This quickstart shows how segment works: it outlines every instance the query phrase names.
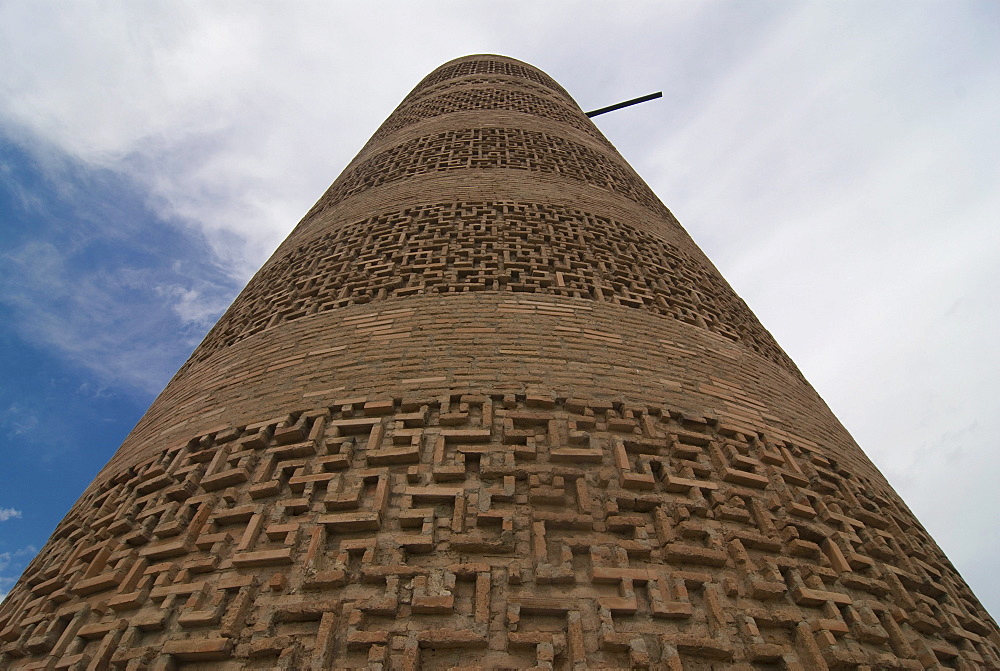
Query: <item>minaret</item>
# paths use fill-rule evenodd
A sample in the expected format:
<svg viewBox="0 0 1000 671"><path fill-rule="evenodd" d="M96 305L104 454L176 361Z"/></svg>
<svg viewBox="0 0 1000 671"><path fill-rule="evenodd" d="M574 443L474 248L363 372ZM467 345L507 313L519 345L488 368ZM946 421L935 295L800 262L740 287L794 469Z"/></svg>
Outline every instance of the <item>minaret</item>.
<svg viewBox="0 0 1000 671"><path fill-rule="evenodd" d="M447 62L417 85L245 288L66 516L0 608L0 667L16 669L434 669L438 668L879 669L1000 668L1000 632L952 565L789 359L665 207L560 86L543 72L508 57L478 55Z"/></svg>

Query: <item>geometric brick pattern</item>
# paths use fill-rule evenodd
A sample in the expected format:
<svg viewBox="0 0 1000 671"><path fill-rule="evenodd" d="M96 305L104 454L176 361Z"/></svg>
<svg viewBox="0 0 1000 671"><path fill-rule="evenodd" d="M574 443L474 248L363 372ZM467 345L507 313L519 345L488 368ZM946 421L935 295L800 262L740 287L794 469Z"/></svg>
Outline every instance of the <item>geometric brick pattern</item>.
<svg viewBox="0 0 1000 671"><path fill-rule="evenodd" d="M885 669L1000 668L1000 631L947 559L770 336L661 203L561 88L541 71L503 56L474 56L443 65L413 90L237 299L71 510L0 607L0 668L56 670L416 668Z"/></svg>
<svg viewBox="0 0 1000 671"><path fill-rule="evenodd" d="M430 205L389 212L333 229L288 252L257 275L211 331L194 359L201 360L222 348L284 322L328 310L418 294L493 291L545 294L597 300L649 311L712 331L747 347L798 375L798 370L739 297L718 275L675 245L614 220L576 210L538 204L485 202Z"/></svg>
<svg viewBox="0 0 1000 671"><path fill-rule="evenodd" d="M452 86L457 83L461 85L467 82L486 81L494 84L497 79L484 79L475 75L500 75L516 78L519 86L531 86L527 82L540 84L546 88L549 93L554 92L572 102L568 93L554 80L543 72L528 66L494 58L464 60L460 62L440 67L423 79L404 100L404 104L427 94L429 90L445 82Z"/></svg>
<svg viewBox="0 0 1000 671"><path fill-rule="evenodd" d="M383 124L371 139L373 143L388 135L414 123L453 112L477 110L498 111L513 111L540 117L562 123L613 149L608 142L577 108L562 99L541 96L528 91L490 88L484 89L450 91L418 100L397 109Z"/></svg>
<svg viewBox="0 0 1000 671"><path fill-rule="evenodd" d="M350 196L373 187L419 175L471 169L508 169L558 175L619 194L659 213L667 213L666 208L643 181L604 152L551 134L520 129L482 127L466 129L458 129L415 138L376 155L343 174L306 217L315 216Z"/></svg>
<svg viewBox="0 0 1000 671"><path fill-rule="evenodd" d="M480 88L484 86L505 86L515 82L518 88L545 96L553 96L552 87L536 85L517 75L504 73L500 76L482 76L476 77L464 76L460 80L448 79L440 80L432 85L416 87L404 100L401 106L406 105L420 98L432 97L444 90L460 90L468 88ZM558 95L566 99L571 100L568 95L563 92ZM488 60L483 64L490 64Z"/></svg>
<svg viewBox="0 0 1000 671"><path fill-rule="evenodd" d="M165 669L176 663L200 662L199 668L482 668L699 668L717 663L755 669L1000 667L1000 652L968 589L909 512L876 485L845 472L819 451L770 437L764 425L753 431L669 410L536 395L462 396L421 399L349 400L197 436L116 475L81 501L23 577L26 588L0 610L1 662L14 668Z"/></svg>

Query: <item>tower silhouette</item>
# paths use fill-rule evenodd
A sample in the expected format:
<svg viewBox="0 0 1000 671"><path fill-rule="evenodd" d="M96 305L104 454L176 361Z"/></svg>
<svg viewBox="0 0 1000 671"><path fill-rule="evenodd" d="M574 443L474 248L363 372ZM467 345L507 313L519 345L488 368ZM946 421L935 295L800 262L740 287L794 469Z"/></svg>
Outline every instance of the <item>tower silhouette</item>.
<svg viewBox="0 0 1000 671"><path fill-rule="evenodd" d="M0 608L0 667L22 669L588 668L1000 668L999 629L943 554L789 359L664 206L558 84L532 66L501 56L467 56L439 67L409 94L241 293L66 516Z"/></svg>

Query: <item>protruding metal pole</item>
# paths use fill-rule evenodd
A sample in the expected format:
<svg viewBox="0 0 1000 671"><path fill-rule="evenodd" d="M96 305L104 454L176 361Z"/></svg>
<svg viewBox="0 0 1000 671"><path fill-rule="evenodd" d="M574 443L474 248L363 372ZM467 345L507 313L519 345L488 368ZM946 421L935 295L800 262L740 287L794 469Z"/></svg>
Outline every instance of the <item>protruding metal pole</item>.
<svg viewBox="0 0 1000 671"><path fill-rule="evenodd" d="M595 116L651 100L662 97L662 92L658 92L650 94L602 108L586 113L586 116L591 118Z"/></svg>

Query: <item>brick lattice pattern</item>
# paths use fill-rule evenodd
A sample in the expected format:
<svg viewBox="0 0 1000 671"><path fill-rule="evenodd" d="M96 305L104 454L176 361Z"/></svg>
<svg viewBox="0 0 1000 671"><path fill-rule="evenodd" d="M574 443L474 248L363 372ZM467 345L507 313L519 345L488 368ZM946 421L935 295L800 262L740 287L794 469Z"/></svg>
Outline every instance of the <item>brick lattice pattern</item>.
<svg viewBox="0 0 1000 671"><path fill-rule="evenodd" d="M745 345L797 373L797 369L729 286L718 276L672 244L610 219L571 209L519 203L454 203L438 204L387 213L335 229L296 248L256 276L201 345L195 360L207 358L216 350L286 321L349 305L425 293L439 294L476 291L506 291L578 297L644 309L710 330Z"/></svg>
<svg viewBox="0 0 1000 671"><path fill-rule="evenodd" d="M762 326L644 184L554 80L528 65L499 56L475 56L445 64L417 86L241 294L65 518L0 609L0 668L70 670L416 668L887 669L1000 668L1000 632L958 573Z"/></svg>

